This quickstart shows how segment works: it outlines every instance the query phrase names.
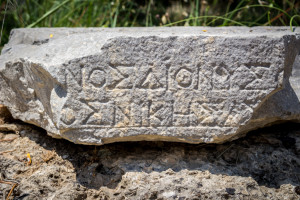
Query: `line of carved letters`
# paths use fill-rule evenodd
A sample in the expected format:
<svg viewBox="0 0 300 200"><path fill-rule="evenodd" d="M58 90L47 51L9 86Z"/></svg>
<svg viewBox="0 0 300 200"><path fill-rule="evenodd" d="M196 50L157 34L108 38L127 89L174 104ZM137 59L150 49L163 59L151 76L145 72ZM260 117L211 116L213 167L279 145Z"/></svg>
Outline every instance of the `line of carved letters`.
<svg viewBox="0 0 300 200"><path fill-rule="evenodd" d="M86 68L80 69L79 74L75 77L73 72L69 69L69 74L77 79L78 84L82 87L82 81L94 86L94 88L105 88L109 90L120 89L131 89L135 88L146 89L198 89L199 86L204 86L214 90L230 89L230 76L232 76L227 67L229 66L223 65L221 66L212 66L212 69L208 73L204 73L197 67L161 67L159 68L151 66L140 67L138 68L126 66L110 67L106 68L100 67L90 69ZM256 79L261 79L261 75L269 71L270 64L265 64L261 66L255 66L259 64L252 64L254 70L250 71L251 65L247 64L243 65L245 71L252 73L256 70ZM220 82L223 86L219 86Z"/></svg>

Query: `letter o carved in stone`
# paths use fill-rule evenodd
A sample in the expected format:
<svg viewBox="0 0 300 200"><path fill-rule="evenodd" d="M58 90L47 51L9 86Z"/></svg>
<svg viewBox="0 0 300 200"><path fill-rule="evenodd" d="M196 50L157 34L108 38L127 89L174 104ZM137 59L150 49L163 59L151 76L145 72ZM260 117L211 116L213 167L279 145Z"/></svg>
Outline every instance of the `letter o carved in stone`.
<svg viewBox="0 0 300 200"><path fill-rule="evenodd" d="M101 88L105 83L106 82L105 73L103 70L99 69L96 69L92 71L90 75L89 80L91 83L92 84L96 87Z"/></svg>
<svg viewBox="0 0 300 200"><path fill-rule="evenodd" d="M62 110L61 114L61 118L62 122L63 122L67 125L70 125L75 121L76 117L75 119L75 114L73 110L68 108L66 108Z"/></svg>
<svg viewBox="0 0 300 200"><path fill-rule="evenodd" d="M189 87L191 85L192 81L192 73L189 71L185 69L180 69L182 70L179 70L176 76L176 80L181 87Z"/></svg>

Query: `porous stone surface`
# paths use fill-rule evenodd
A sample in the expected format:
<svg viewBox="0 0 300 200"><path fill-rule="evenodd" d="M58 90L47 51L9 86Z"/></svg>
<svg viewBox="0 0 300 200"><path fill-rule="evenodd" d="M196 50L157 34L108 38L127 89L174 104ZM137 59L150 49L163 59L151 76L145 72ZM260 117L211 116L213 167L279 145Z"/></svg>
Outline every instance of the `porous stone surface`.
<svg viewBox="0 0 300 200"><path fill-rule="evenodd" d="M300 200L300 129L298 124L281 124L248 133L246 137L230 142L222 144L192 144L165 142L126 142L109 144L98 147L90 145L81 145L73 144L65 140L58 140L45 135L45 132L29 126L23 127L19 125L19 135L0 131L0 162L0 181L13 181L19 184L14 189L9 199L36 200L77 200L81 199L94 200L157 200L286 200ZM0 199L6 199L13 185L0 184ZM29 151L32 159L31 165L26 164L26 155Z"/></svg>
<svg viewBox="0 0 300 200"><path fill-rule="evenodd" d="M237 138L254 129L282 121L291 120L298 122L300 118L299 89L299 81L300 64L299 60L300 32L297 27L293 32L287 27L258 27L254 28L236 27L217 28L189 27L175 27L171 28L126 28L104 29L99 28L77 29L60 28L54 29L43 28L35 29L16 29L12 31L10 41L3 49L0 59L0 102L9 108L14 118L42 127L53 137L64 138L76 143L87 144L102 144L123 141L156 140L195 143L220 143Z"/></svg>

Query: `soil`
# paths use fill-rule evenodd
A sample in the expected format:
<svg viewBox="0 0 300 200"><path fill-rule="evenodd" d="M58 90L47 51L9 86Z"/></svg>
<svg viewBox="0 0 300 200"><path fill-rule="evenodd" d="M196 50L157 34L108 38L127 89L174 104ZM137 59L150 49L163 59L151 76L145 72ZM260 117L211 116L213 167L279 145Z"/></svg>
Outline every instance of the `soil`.
<svg viewBox="0 0 300 200"><path fill-rule="evenodd" d="M300 199L300 124L287 123L266 128L251 132L244 138L220 145L206 144L191 145L191 144L163 142L135 142L117 143L101 146L87 146L74 144L65 140L54 139L47 135L44 130L18 121L11 121L2 116L0 127L0 199L8 198L17 200L36 199L61 199L65 200L96 199L219 199ZM31 163L26 159L29 152ZM10 195L10 191L15 184L15 187Z"/></svg>

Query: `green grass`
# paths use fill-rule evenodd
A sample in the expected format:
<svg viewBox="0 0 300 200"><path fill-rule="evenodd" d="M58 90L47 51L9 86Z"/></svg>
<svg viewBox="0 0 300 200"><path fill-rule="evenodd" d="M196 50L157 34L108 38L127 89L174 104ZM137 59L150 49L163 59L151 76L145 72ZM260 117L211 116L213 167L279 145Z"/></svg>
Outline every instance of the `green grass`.
<svg viewBox="0 0 300 200"><path fill-rule="evenodd" d="M0 48L8 41L9 35L12 28L27 27L105 27L170 26L272 26L298 26L300 23L300 4L295 0L280 0L282 1L268 0L261 1L255 0L230 0L226 1L216 0L192 0L162 1L146 0L142 1L132 0L117 0L113 1L103 0L0 0L0 22L3 27ZM4 10L7 5L7 11ZM3 25L4 14L5 20Z"/></svg>

